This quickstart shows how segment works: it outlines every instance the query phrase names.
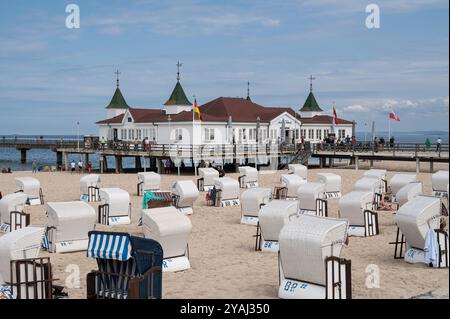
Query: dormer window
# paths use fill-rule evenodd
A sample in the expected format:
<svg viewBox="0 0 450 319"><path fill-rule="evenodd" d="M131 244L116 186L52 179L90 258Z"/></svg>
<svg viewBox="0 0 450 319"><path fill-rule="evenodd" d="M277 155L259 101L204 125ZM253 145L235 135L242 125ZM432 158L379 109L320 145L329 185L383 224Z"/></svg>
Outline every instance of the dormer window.
<svg viewBox="0 0 450 319"><path fill-rule="evenodd" d="M131 123L132 122L132 118L130 117L128 117L128 122Z"/></svg>

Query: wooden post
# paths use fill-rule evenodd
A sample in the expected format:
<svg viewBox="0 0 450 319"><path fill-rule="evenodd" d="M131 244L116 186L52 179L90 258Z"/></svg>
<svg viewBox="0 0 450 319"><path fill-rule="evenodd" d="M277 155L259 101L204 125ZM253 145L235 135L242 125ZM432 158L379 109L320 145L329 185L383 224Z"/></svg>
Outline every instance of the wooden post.
<svg viewBox="0 0 450 319"><path fill-rule="evenodd" d="M374 167L373 166L373 162L374 163L372 158L369 162L370 168Z"/></svg>
<svg viewBox="0 0 450 319"><path fill-rule="evenodd" d="M356 155L354 159L355 161L355 170L359 170L359 157L357 156Z"/></svg>
<svg viewBox="0 0 450 319"><path fill-rule="evenodd" d="M63 153L58 151L56 153L56 163L58 168L60 168L63 164Z"/></svg>
<svg viewBox="0 0 450 319"><path fill-rule="evenodd" d="M86 168L89 161L89 153L85 153L85 166Z"/></svg>
<svg viewBox="0 0 450 319"><path fill-rule="evenodd" d="M103 158L104 171L106 172L108 171L108 167L107 156L104 155Z"/></svg>
<svg viewBox="0 0 450 319"><path fill-rule="evenodd" d="M67 152L63 152L64 162L65 170L66 172L69 171L69 157Z"/></svg>
<svg viewBox="0 0 450 319"><path fill-rule="evenodd" d="M433 173L434 171L434 162L432 157L430 160L430 173Z"/></svg>
<svg viewBox="0 0 450 319"><path fill-rule="evenodd" d="M417 156L416 158L416 172L417 174L420 173L420 160Z"/></svg>
<svg viewBox="0 0 450 319"><path fill-rule="evenodd" d="M104 172L104 156L100 156L99 161L100 161L99 163L100 169L100 173L103 174Z"/></svg>
<svg viewBox="0 0 450 319"><path fill-rule="evenodd" d="M143 171L142 170L141 160L139 156L135 156L135 168L137 172Z"/></svg>
<svg viewBox="0 0 450 319"><path fill-rule="evenodd" d="M115 156L115 173L120 173L121 167L120 158L119 156Z"/></svg>
<svg viewBox="0 0 450 319"><path fill-rule="evenodd" d="M26 163L27 157L27 150L29 149L20 149L21 155L21 163L24 164Z"/></svg>

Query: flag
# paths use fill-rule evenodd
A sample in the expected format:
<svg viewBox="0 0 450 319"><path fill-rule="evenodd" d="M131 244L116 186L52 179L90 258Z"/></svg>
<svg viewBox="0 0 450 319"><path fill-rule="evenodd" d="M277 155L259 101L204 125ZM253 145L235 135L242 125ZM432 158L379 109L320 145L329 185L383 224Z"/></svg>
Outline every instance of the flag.
<svg viewBox="0 0 450 319"><path fill-rule="evenodd" d="M396 120L394 121L400 122L400 118L393 112L395 111L391 111L389 114L389 119Z"/></svg>
<svg viewBox="0 0 450 319"><path fill-rule="evenodd" d="M338 125L338 118L336 110L334 106L333 107L333 111L334 121L335 125Z"/></svg>
<svg viewBox="0 0 450 319"><path fill-rule="evenodd" d="M196 98L194 101L194 113L197 114L199 120L201 120L201 115L200 110L197 103Z"/></svg>

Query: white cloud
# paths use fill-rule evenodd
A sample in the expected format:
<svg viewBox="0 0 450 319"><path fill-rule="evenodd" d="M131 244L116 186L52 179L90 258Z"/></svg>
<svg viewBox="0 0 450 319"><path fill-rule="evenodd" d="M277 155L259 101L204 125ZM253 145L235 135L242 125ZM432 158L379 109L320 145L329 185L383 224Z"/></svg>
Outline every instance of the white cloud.
<svg viewBox="0 0 450 319"><path fill-rule="evenodd" d="M357 105L350 105L343 108L344 112L359 112L357 113L369 112L370 110L370 109L359 104L355 104Z"/></svg>

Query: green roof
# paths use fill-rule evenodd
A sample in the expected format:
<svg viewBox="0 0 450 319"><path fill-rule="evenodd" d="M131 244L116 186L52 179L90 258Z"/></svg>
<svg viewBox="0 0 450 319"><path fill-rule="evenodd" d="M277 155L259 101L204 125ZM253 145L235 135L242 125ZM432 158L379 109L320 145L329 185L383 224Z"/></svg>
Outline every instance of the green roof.
<svg viewBox="0 0 450 319"><path fill-rule="evenodd" d="M184 91L179 81L177 81L176 85L170 97L164 105L187 105L191 106L192 104L188 99L186 96Z"/></svg>
<svg viewBox="0 0 450 319"><path fill-rule="evenodd" d="M299 110L302 112L321 112L323 111L319 106L312 92L310 92L304 104L302 109Z"/></svg>
<svg viewBox="0 0 450 319"><path fill-rule="evenodd" d="M110 103L106 108L109 109L126 109L130 108L128 104L126 102L119 88L116 88L116 90L112 99Z"/></svg>

